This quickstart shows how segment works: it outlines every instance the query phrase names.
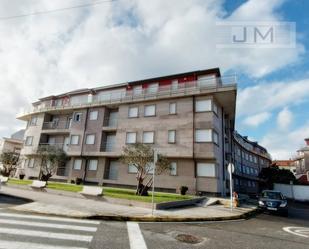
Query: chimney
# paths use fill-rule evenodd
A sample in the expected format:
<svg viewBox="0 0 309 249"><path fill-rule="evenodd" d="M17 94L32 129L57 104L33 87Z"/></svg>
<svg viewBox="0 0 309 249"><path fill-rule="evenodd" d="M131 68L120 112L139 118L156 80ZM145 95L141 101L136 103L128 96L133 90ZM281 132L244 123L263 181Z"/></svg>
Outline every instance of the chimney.
<svg viewBox="0 0 309 249"><path fill-rule="evenodd" d="M309 146L309 138L305 138L304 140L305 140L307 146Z"/></svg>

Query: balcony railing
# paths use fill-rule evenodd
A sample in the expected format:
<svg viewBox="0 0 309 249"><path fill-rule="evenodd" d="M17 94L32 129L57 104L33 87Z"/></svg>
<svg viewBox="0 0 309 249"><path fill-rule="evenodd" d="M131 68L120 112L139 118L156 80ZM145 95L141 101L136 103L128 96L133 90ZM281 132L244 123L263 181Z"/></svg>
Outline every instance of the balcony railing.
<svg viewBox="0 0 309 249"><path fill-rule="evenodd" d="M40 143L38 147L39 148L45 148L45 149L50 147L54 147L59 149L63 149L64 148L64 144L62 143Z"/></svg>
<svg viewBox="0 0 309 249"><path fill-rule="evenodd" d="M104 119L103 126L106 127L117 127L118 123L118 119L116 118L110 118L108 117Z"/></svg>
<svg viewBox="0 0 309 249"><path fill-rule="evenodd" d="M60 121L56 122L44 122L43 125L43 129L69 129L70 127L70 122L64 121Z"/></svg>
<svg viewBox="0 0 309 249"><path fill-rule="evenodd" d="M101 147L101 151L104 152L113 152L115 149L115 142L104 142L106 143L102 143Z"/></svg>
<svg viewBox="0 0 309 249"><path fill-rule="evenodd" d="M22 113L19 116L37 112L41 112L53 110L58 110L72 108L80 108L90 106L118 103L128 102L136 100L149 99L154 99L164 97L194 94L204 90L211 90L215 91L221 87L225 87L234 86L236 83L236 76L225 76L223 77L212 78L200 81L192 81L180 83L177 85L159 86L157 89L150 91L146 89L143 89L139 91L128 90L121 92L115 93L111 93L101 96L97 98L94 97L91 101L87 100L84 100L79 103L70 103L69 101L64 105L55 105L53 104L44 103L44 106L38 106L34 108L30 111Z"/></svg>

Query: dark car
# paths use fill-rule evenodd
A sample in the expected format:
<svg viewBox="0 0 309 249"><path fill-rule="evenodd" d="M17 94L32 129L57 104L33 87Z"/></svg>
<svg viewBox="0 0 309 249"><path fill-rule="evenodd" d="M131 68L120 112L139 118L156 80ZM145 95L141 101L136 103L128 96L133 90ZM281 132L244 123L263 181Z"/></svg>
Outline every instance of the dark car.
<svg viewBox="0 0 309 249"><path fill-rule="evenodd" d="M266 190L264 190L259 198L259 202L258 203L260 208L266 211L275 212L285 216L288 216L288 204L286 199L282 194L280 191Z"/></svg>

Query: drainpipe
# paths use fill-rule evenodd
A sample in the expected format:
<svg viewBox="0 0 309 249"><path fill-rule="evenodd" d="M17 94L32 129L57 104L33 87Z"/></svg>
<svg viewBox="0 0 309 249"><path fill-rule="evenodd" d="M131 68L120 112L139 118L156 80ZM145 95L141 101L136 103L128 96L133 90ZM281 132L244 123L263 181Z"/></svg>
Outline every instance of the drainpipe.
<svg viewBox="0 0 309 249"><path fill-rule="evenodd" d="M86 109L85 121L83 135L82 143L81 148L81 157L83 156L83 152L85 139L85 135L87 126L88 118L89 108ZM87 171L87 162L86 160L84 171L83 178L83 182L85 182Z"/></svg>
<svg viewBox="0 0 309 249"><path fill-rule="evenodd" d="M224 118L224 110L222 106L221 111L221 115L222 119L221 124L222 128L222 152L223 158L222 177L222 181L221 186L222 188L221 195L224 196L226 195L226 191L225 182L226 181L225 176L225 135Z"/></svg>

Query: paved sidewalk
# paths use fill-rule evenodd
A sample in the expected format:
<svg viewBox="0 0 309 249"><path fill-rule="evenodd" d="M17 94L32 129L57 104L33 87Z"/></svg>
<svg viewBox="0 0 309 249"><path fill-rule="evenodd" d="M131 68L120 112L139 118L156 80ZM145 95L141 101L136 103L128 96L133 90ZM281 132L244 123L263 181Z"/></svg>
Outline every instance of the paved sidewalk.
<svg viewBox="0 0 309 249"><path fill-rule="evenodd" d="M58 191L54 193L23 189L9 186L2 186L0 193L33 200L34 201L27 204L11 207L12 210L41 214L63 216L79 218L91 218L115 220L149 221L207 221L235 219L245 218L256 212L256 208L253 206L249 206L235 209L232 213L229 208L226 208L221 205L217 205L205 207L190 207L179 209L160 211L162 210L155 210L154 215L151 214L151 209L138 207L119 205L97 200L87 199L77 193L71 193L68 195L63 191Z"/></svg>

